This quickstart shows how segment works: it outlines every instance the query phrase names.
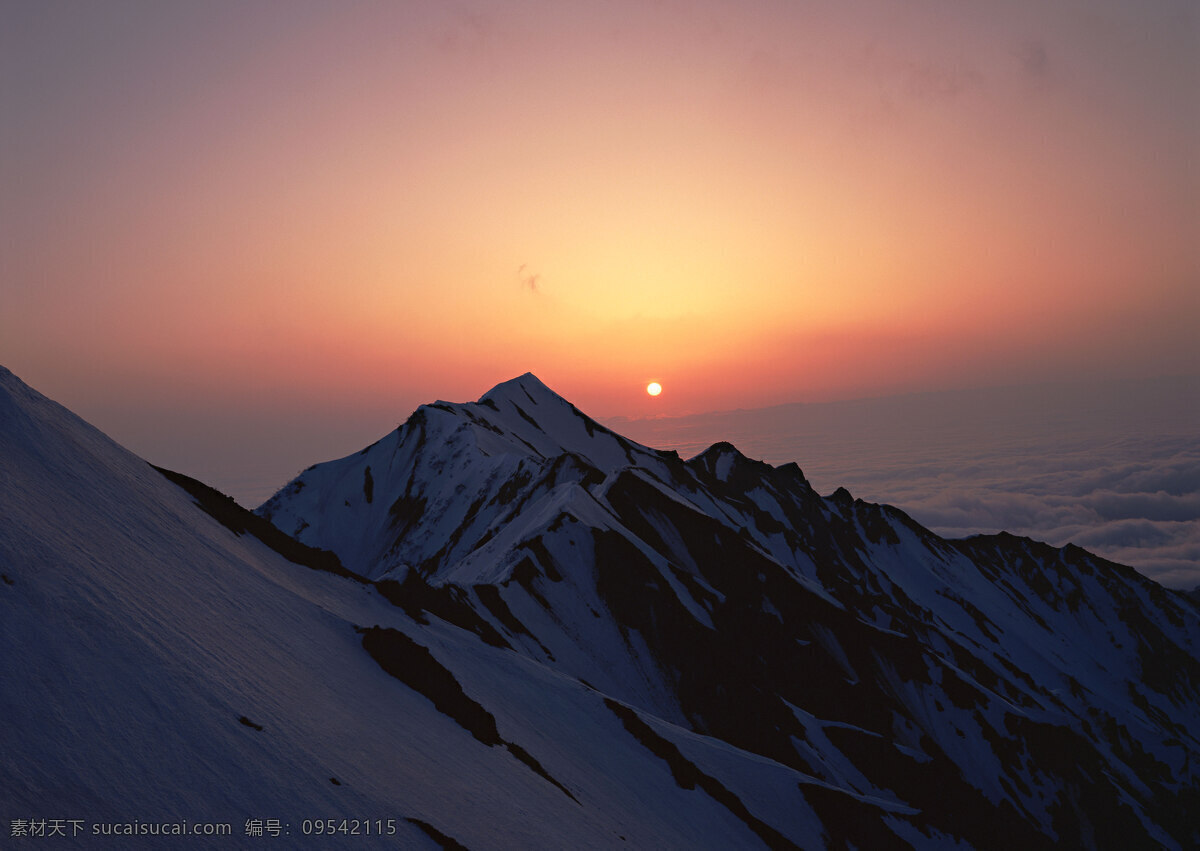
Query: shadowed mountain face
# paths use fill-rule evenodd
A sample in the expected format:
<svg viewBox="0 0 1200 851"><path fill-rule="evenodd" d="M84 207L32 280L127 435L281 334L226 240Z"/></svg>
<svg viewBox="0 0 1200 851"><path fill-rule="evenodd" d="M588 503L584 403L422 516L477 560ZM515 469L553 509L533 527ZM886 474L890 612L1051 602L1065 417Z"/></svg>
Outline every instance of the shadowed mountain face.
<svg viewBox="0 0 1200 851"><path fill-rule="evenodd" d="M529 374L496 387L476 403L424 405L398 430L353 456L311 467L251 515L199 483L155 471L1 371L0 430L4 636L34 664L64 670L63 683L41 678L4 697L10 762L34 765L0 802L29 807L46 789L71 788L73 800L113 806L142 787L147 820L197 801L216 808L238 795L265 812L336 806L396 812L404 842L531 847L1193 847L1200 842L1200 609L1193 600L1074 547L1059 549L1004 534L946 542L892 508L814 492L795 463L772 468L720 443L689 460L645 447L600 426ZM206 768L192 777L113 749L153 738ZM109 715L121 718L117 743L98 734ZM155 688L134 688L134 671L149 671ZM4 681L18 682L18 664L9 653Z"/></svg>

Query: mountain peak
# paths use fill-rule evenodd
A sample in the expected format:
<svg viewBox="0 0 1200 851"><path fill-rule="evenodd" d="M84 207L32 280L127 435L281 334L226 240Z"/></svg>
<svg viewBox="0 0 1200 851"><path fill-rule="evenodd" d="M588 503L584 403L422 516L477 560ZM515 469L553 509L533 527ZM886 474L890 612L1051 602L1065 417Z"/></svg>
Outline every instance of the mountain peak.
<svg viewBox="0 0 1200 851"><path fill-rule="evenodd" d="M736 465L748 460L734 445L726 441L719 441L711 446L699 455L692 459L692 463L698 464L716 478L722 481L727 481Z"/></svg>
<svg viewBox="0 0 1200 851"><path fill-rule="evenodd" d="M527 402L536 405L552 402L565 403L565 399L551 389L530 371L517 377L496 385L479 399L479 403L509 401L519 405Z"/></svg>

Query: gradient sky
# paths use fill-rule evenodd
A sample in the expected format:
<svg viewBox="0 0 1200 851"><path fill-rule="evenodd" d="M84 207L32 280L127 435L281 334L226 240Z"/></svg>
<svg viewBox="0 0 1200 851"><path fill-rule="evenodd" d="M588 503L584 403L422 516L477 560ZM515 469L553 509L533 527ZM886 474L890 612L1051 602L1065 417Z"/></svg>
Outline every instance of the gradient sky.
<svg viewBox="0 0 1200 851"><path fill-rule="evenodd" d="M0 363L143 453L170 427L175 443L268 434L280 418L358 422L371 440L423 401L474 399L494 384L529 370L595 416L645 416L954 387L1200 372L1200 25L1194 0L736 2L54 2L3 0L0 20ZM653 378L666 388L654 401L642 389Z"/></svg>

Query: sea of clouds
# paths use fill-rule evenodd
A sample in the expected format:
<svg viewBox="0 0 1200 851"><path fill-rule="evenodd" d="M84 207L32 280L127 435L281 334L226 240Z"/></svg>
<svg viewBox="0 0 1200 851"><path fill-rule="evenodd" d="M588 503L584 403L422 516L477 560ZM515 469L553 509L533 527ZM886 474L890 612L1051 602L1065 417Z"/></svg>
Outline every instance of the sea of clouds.
<svg viewBox="0 0 1200 851"><path fill-rule="evenodd" d="M690 457L718 440L730 440L746 455L776 464L795 460L816 489L826 495L841 485L867 501L893 504L945 538L1004 530L1059 546L1073 543L1112 561L1129 565L1170 588L1200 587L1200 376L1151 380L945 392L836 403L800 404L672 418L614 421L606 424L640 442Z"/></svg>

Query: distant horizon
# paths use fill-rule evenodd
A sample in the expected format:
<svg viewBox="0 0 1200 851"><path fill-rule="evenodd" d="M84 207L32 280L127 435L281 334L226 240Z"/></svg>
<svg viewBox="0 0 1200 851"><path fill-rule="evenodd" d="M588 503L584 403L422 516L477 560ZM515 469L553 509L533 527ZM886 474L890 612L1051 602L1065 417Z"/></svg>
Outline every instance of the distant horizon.
<svg viewBox="0 0 1200 851"><path fill-rule="evenodd" d="M1063 379L971 386L954 386L831 398L797 399L763 405L668 413L615 414L595 411L580 403L567 392L542 378L535 370L524 370L481 388L476 394L454 399L448 394L434 394L409 406L401 405L386 416L393 424L376 433L370 442L383 436L408 419L419 407L441 401L463 404L474 402L498 385L527 373L532 374L553 391L605 426L612 428L627 424L660 424L678 421L761 413L799 407L824 407L876 403L925 397L1043 391L1065 389L1098 391L1102 388L1144 386L1173 382L1200 382L1200 371L1170 373L1133 377L1092 377L1080 379ZM0 367L7 368L28 385L87 419L107 434L140 454L133 446L154 446L161 449L169 444L159 439L163 434L152 417L141 422L142 428L130 428L138 421L127 416L113 416L119 409L114 406L104 406L96 411L76 400L68 401L52 393L7 364L0 362ZM361 433L368 418L359 412L353 416L360 425L353 430ZM185 432L175 432L184 444L198 435ZM338 440L338 428L330 428L330 439ZM278 417L280 425L292 414L289 410ZM135 418L147 414L146 409L130 412ZM171 408L162 405L157 412L167 414ZM347 450L347 454L357 451L356 447ZM1200 429L1200 421L1191 426ZM332 455L320 460L332 460Z"/></svg>
<svg viewBox="0 0 1200 851"><path fill-rule="evenodd" d="M1178 381L1200 380L1200 371L1167 372L1138 376L1090 376L1078 378L1044 379L1019 382L976 385L962 385L891 391L825 398L799 399L754 406L671 413L657 413L634 416L617 415L596 417L605 423L614 422L679 419L691 417L723 415L807 405L835 405L923 396L939 396L949 394L962 394L1057 388L1061 387L1094 388L1112 385L1126 385Z"/></svg>
<svg viewBox="0 0 1200 851"><path fill-rule="evenodd" d="M331 407L383 419L440 395L460 399L528 369L598 416L690 413L966 387L1200 372L1200 174L1191 165L1200 143L1200 20L1189 0L1071 0L954 7L889 2L790 4L704 0L686 4L498 2L357 4L296 0L286 7L221 0L56 5L18 0L0 5L0 162L2 247L0 361L95 417L176 409L212 433Z"/></svg>
<svg viewBox="0 0 1200 851"><path fill-rule="evenodd" d="M795 402L759 408L642 418L598 417L584 407L582 411L625 436L655 449L677 449L686 460L719 441L731 442L743 455L773 464L796 463L820 494L844 487L856 497L899 507L936 533L950 538L1007 531L1059 546L1072 542L1114 561L1127 564L1172 588L1200 587L1200 374L987 388L961 388L822 402ZM225 492L250 509L260 505L308 466L356 454L411 416L409 411L384 430L368 434L365 423L334 433L318 427L287 447L277 434L210 447L208 453L171 444L179 435L150 420L136 440L75 411L150 463L189 475ZM471 403L490 390L490 386L468 400L447 400L459 404ZM154 451L142 443L153 435L159 438Z"/></svg>

